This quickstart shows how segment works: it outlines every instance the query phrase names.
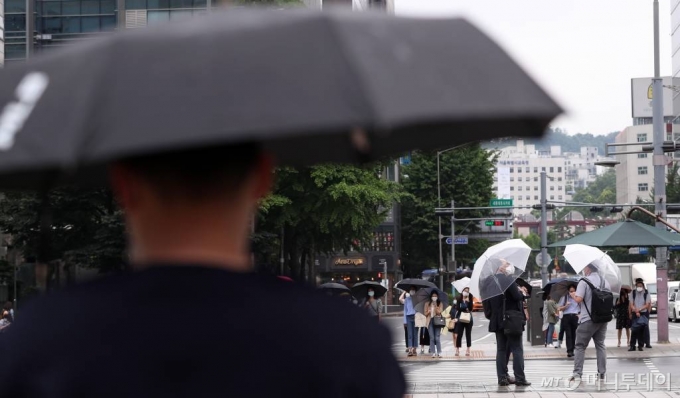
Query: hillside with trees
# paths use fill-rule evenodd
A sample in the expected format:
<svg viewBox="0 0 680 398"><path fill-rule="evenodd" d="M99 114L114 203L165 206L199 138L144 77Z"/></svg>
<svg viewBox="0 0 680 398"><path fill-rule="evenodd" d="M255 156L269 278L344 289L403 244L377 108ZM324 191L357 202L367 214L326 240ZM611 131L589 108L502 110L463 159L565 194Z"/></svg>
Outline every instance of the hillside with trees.
<svg viewBox="0 0 680 398"><path fill-rule="evenodd" d="M525 139L525 144L536 145L537 150L548 150L552 146L561 146L563 152L578 152L584 146L597 147L603 156L605 152L605 143L613 143L618 132L614 132L604 135L594 135L589 133L583 134L568 135L564 130L558 129L549 129L541 139ZM483 147L487 149L501 149L505 147L515 145L517 138L510 137L483 143Z"/></svg>

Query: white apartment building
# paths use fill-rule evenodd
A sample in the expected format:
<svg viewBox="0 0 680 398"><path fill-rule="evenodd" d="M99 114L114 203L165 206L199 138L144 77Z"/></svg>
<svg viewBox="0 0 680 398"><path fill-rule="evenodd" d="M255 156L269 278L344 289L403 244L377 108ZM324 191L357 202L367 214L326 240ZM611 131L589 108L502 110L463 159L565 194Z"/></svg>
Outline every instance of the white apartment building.
<svg viewBox="0 0 680 398"><path fill-rule="evenodd" d="M551 147L551 151L537 151L534 145L525 145L522 140L518 140L516 146L502 149L498 158L493 188L497 198L512 199L515 206L523 206L513 211L517 216L530 213L532 205L540 203L540 172L545 170L548 176L547 191L548 200L559 201L568 201L566 189L566 159L561 153L561 148L557 146Z"/></svg>
<svg viewBox="0 0 680 398"><path fill-rule="evenodd" d="M631 204L636 202L638 198L645 200L651 200L652 191L654 183L653 157L652 153L643 153L639 154L617 155L615 157L620 163L615 167L616 175L616 179L617 203L626 204ZM653 137L652 124L645 124L643 125L631 126L626 128L617 135L615 141L617 143L625 143L646 142L651 144ZM672 126L673 133L667 132L665 140L678 139L680 130L680 125L673 124L665 126L667 130ZM641 144L636 146L619 147L623 151L640 151L642 148ZM672 152L665 155L672 159ZM666 179L664 171L664 181Z"/></svg>
<svg viewBox="0 0 680 398"><path fill-rule="evenodd" d="M597 166L596 163L600 159L599 152L599 148L595 147L581 147L579 153L566 153L567 181L567 191L570 196L574 194L577 189L584 189L592 182L603 172L602 168Z"/></svg>

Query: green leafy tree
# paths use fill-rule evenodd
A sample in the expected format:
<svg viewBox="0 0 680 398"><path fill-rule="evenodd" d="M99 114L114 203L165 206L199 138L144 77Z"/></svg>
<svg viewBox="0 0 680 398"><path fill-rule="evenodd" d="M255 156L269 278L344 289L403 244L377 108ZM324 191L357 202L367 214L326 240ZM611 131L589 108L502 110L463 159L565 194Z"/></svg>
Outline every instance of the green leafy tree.
<svg viewBox="0 0 680 398"><path fill-rule="evenodd" d="M280 237L282 228L286 272L301 279L313 269L310 265L316 255L353 250L359 251L368 246L376 227L384 221L389 208L401 198L399 185L379 177L380 166L364 168L346 165L321 165L303 169L283 168L278 170L274 193L262 201L258 229ZM272 264L278 262L271 259L278 256L279 249L260 247L261 262ZM280 240L274 244L280 247Z"/></svg>
<svg viewBox="0 0 680 398"><path fill-rule="evenodd" d="M412 276L428 268L439 268L438 218L434 215L434 208L440 207L437 198L437 154L430 152L417 152L412 155L411 164L403 167L403 187L408 194L402 202L402 262L406 274ZM487 206L493 195L492 189L495 159L495 153L485 150L477 143L443 153L440 157L441 207L449 207L452 198L458 207L472 207ZM490 244L485 240L470 240L469 245L456 245L456 259L458 264L471 264ZM456 223L456 235L474 232L477 228L474 222ZM484 216L482 211L456 211L456 218L474 218ZM450 222L446 219L442 219L442 235L450 235ZM445 265L450 254L443 253Z"/></svg>

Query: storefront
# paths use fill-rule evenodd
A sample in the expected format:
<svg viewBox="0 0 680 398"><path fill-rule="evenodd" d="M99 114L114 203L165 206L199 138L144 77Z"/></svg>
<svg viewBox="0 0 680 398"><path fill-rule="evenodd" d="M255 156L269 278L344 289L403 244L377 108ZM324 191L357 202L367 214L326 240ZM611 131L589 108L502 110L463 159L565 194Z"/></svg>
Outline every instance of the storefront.
<svg viewBox="0 0 680 398"><path fill-rule="evenodd" d="M329 257L322 257L318 258L316 273L322 283L332 282L345 284L350 287L357 283L364 281L373 281L381 283L389 289L384 302L391 305L394 301L392 287L396 281L400 280L399 276L401 272L395 253L391 253L369 253L341 255Z"/></svg>

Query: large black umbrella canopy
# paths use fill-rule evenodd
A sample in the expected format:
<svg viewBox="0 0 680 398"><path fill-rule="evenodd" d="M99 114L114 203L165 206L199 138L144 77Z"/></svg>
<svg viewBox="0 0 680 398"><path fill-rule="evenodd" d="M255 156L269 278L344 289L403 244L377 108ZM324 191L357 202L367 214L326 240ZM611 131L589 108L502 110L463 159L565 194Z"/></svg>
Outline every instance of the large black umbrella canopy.
<svg viewBox="0 0 680 398"><path fill-rule="evenodd" d="M436 288L435 284L429 281L421 279L413 278L408 278L403 280L395 284L395 288L397 288L408 291L412 287L417 289L424 288Z"/></svg>
<svg viewBox="0 0 680 398"><path fill-rule="evenodd" d="M233 11L147 29L123 32L56 51L23 64L4 68L0 75L0 104L5 105L0 118L0 188L36 188L56 175L69 182L105 182L104 165L117 158L245 142L262 142L283 165L308 165L323 162L366 162L414 149L432 149L503 136L540 136L561 109L499 46L465 20L407 18L368 13L297 11Z"/></svg>
<svg viewBox="0 0 680 398"><path fill-rule="evenodd" d="M549 247L562 247L574 244L583 244L596 247L663 247L680 245L680 234L676 234L668 232L631 219L626 219L625 221L616 223L590 232L581 234L569 239L551 244Z"/></svg>
<svg viewBox="0 0 680 398"><path fill-rule="evenodd" d="M368 295L368 291L370 287L375 291L374 298L379 298L385 295L387 289L378 282L370 281L366 281L355 284L351 289L352 294L358 299L365 299Z"/></svg>
<svg viewBox="0 0 680 398"><path fill-rule="evenodd" d="M433 292L437 292L438 298L442 303L444 309L448 307L449 303L448 295L444 292L438 288L434 287L435 288L430 287L418 290L413 300L414 309L418 312L424 314L425 305L431 300L431 296Z"/></svg>

